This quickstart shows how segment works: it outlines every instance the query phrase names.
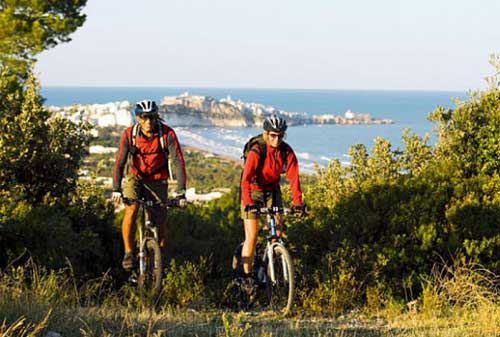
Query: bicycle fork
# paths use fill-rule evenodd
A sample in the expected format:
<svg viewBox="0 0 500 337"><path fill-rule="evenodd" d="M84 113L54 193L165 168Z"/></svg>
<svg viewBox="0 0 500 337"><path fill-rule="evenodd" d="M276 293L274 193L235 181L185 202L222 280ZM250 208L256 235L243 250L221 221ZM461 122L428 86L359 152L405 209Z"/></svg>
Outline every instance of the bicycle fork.
<svg viewBox="0 0 500 337"><path fill-rule="evenodd" d="M276 281L274 266L274 256L273 252L274 248L273 245L275 244L271 244L269 241L267 244L266 254L267 252L267 260L269 268L269 277L272 283L275 283Z"/></svg>
<svg viewBox="0 0 500 337"><path fill-rule="evenodd" d="M143 238L144 238L144 230L142 227L141 230L139 232L139 237L140 247L138 255L139 265L139 275L144 275L145 273L145 265L144 261L145 253L145 242ZM146 224L147 226L147 221Z"/></svg>
<svg viewBox="0 0 500 337"><path fill-rule="evenodd" d="M139 258L139 269L140 275L146 275L146 265L145 261L146 253L145 254L146 248L146 232L150 231L155 239L156 240L158 236L157 229L153 226L148 212L144 211L144 228L139 229L139 237L140 247L138 256Z"/></svg>
<svg viewBox="0 0 500 337"><path fill-rule="evenodd" d="M276 272L274 266L274 260L275 258L274 249L276 246L280 246L283 244L279 243L272 243L268 242L267 244L266 255L267 264L269 267L269 278L272 282L274 285L276 282ZM280 258L282 266L283 276L284 281L288 281L290 276L289 274L288 267L283 256L282 255L278 258Z"/></svg>
<svg viewBox="0 0 500 337"><path fill-rule="evenodd" d="M277 238L277 234L275 221L276 221L274 217L271 217L269 224L271 228L271 235L268 239L266 252L270 275L269 277L274 285L276 282L276 277L274 265L274 248L279 245L284 245L279 242L272 242L273 238ZM289 272L284 257L280 255L281 263L282 263L283 277L285 281L289 281Z"/></svg>

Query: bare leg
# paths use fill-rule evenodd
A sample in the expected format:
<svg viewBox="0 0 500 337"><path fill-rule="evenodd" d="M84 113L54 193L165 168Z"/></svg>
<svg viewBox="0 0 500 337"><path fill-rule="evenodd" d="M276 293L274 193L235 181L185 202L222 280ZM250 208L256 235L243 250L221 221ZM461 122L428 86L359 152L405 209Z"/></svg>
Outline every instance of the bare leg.
<svg viewBox="0 0 500 337"><path fill-rule="evenodd" d="M242 258L243 270L247 275L252 271L253 257L255 252L255 248L257 240L258 228L259 228L258 219L244 219L245 235L245 240L242 249Z"/></svg>
<svg viewBox="0 0 500 337"><path fill-rule="evenodd" d="M277 236L280 237L281 237L282 233L283 223L283 216L280 214L276 214L275 217L276 222L276 226Z"/></svg>
<svg viewBox="0 0 500 337"><path fill-rule="evenodd" d="M133 204L134 205L127 205L125 208L125 212L122 223L122 236L124 244L125 252L127 253L132 252L133 248L134 238L135 240L136 226L136 219L138 208L138 206Z"/></svg>
<svg viewBox="0 0 500 337"><path fill-rule="evenodd" d="M167 222L165 217L165 220L160 223L159 230L159 244L163 252L166 251L167 243L166 224Z"/></svg>

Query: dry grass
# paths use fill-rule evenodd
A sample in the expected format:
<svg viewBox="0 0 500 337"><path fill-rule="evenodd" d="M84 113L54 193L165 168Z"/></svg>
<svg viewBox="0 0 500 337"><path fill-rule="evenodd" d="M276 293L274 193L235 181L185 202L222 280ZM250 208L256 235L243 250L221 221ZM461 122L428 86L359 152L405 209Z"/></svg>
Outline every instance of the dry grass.
<svg viewBox="0 0 500 337"><path fill-rule="evenodd" d="M376 311L372 308L329 319L311 319L303 320L298 317L283 319L270 312L240 313L219 311L180 309L164 306L157 312L138 306L136 298L128 297L134 289L125 289L120 292L108 293L98 301L92 299L103 295L102 281L97 280L85 288L76 289L71 279L71 273L46 271L35 266L0 273L0 337L46 336L47 331L55 331L63 336L112 337L145 336L149 337L172 336L213 336L218 337L287 336L352 336L369 337L390 336L413 337L439 336L446 337L499 336L500 308L497 285L499 280L489 272L473 266L458 263L454 266L444 268L434 273L425 283L425 290L420 298L409 309L395 302L383 299L384 307Z"/></svg>
<svg viewBox="0 0 500 337"><path fill-rule="evenodd" d="M412 309L386 315L389 330L403 330L402 336L441 336L445 337L488 336L500 336L500 304L498 288L499 283L498 276L476 265L467 264L462 261L456 261L453 266L446 266L433 272L432 276L426 281L423 293L417 302L412 303Z"/></svg>
<svg viewBox="0 0 500 337"><path fill-rule="evenodd" d="M9 325L7 325L5 319L0 326L0 336L5 337L33 337L38 335L44 330L47 325L51 312L49 311L45 317L41 322L35 324L31 323L27 323L25 317L21 317Z"/></svg>

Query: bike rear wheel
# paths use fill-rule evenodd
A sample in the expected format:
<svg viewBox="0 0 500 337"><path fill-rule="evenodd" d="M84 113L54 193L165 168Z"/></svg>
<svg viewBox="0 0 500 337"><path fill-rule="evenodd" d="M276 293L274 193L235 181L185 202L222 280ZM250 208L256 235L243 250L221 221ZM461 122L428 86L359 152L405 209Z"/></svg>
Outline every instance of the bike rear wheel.
<svg viewBox="0 0 500 337"><path fill-rule="evenodd" d="M270 308L279 314L286 315L290 312L293 304L295 292L294 273L294 269L293 262L289 253L283 245L279 244L275 244L273 247L273 257L272 261L268 261L267 271L268 277L267 282L267 286ZM274 267L274 280L272 279L271 262Z"/></svg>
<svg viewBox="0 0 500 337"><path fill-rule="evenodd" d="M139 275L138 284L142 294L156 302L158 299L161 292L162 284L162 267L163 269L161 251L158 242L152 238L147 238L144 247L144 253L143 262L145 266L145 273Z"/></svg>

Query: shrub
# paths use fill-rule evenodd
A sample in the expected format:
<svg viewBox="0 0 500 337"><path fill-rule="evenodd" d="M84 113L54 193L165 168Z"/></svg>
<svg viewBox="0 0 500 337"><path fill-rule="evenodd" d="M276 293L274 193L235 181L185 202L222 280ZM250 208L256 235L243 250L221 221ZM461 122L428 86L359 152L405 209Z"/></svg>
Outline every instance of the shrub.
<svg viewBox="0 0 500 337"><path fill-rule="evenodd" d="M197 264L188 261L181 264L177 263L175 259L172 259L168 267L165 271L165 277L163 283L162 299L167 306L174 306L185 307L189 305L199 306L204 303L205 297L205 290L204 286L205 272L209 269L207 265L208 263L206 259L201 258Z"/></svg>

